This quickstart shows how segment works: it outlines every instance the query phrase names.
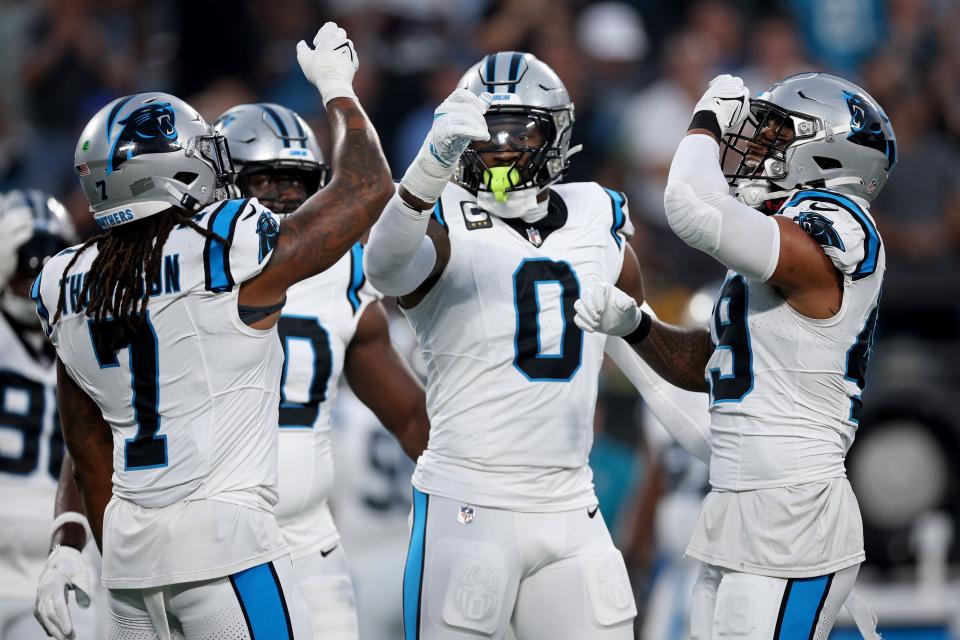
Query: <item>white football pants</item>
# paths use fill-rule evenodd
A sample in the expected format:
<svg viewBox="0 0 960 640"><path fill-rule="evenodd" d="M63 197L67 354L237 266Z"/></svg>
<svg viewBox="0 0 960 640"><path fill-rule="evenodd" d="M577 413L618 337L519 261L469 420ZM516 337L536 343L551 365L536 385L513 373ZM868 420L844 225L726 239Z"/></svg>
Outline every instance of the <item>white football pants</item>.
<svg viewBox="0 0 960 640"><path fill-rule="evenodd" d="M308 611L314 639L331 640L358 640L358 629L356 599L346 556L340 543L334 546L294 560L293 565L297 586Z"/></svg>

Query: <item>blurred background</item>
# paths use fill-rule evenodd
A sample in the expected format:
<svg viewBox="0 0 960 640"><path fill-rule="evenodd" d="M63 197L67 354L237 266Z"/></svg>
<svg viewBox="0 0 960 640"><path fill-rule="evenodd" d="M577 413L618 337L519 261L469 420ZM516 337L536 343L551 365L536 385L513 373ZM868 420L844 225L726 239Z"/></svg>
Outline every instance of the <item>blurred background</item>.
<svg viewBox="0 0 960 640"><path fill-rule="evenodd" d="M326 121L316 90L302 78L293 48L330 18L346 28L361 58L355 88L375 124L395 175L401 176L430 126L433 108L452 90L463 71L489 51L530 50L557 71L575 101L574 144L584 144L566 180L592 180L627 193L650 303L667 320L704 323L723 270L715 261L677 241L662 219L662 192L671 156L708 81L718 73L739 74L754 93L795 72L821 69L862 84L891 116L900 146L900 161L872 210L886 243L888 267L860 431L847 463L864 518L868 560L857 588L878 613L887 640L960 638L960 414L953 403L960 374L960 73L960 3L955 0L604 1L546 0L99 0L0 1L0 189L41 188L64 201L84 237L95 231L72 167L74 144L84 124L101 106L118 96L152 89L177 94L198 109L209 122L235 103L273 101L299 111L326 140ZM680 557L706 486L706 468L673 446L625 380L611 367L602 382L592 463L604 514L628 562L638 604L637 635L652 640L684 638L692 568ZM337 410L338 483L336 514L356 575L363 637L380 640L399 636L400 576L406 544L411 464L363 407L346 393ZM416 351L403 321L393 323L395 338L409 354ZM845 618L831 638L859 638Z"/></svg>

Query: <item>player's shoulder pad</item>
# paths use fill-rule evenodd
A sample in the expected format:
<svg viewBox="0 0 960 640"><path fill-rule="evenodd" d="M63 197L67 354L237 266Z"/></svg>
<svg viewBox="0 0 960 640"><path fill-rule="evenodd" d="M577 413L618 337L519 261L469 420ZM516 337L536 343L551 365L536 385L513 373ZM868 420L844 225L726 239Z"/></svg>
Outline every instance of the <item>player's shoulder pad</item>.
<svg viewBox="0 0 960 640"><path fill-rule="evenodd" d="M205 238L203 253L205 287L207 291L218 292L231 291L234 286L254 277L263 269L276 246L280 230L280 221L278 217L254 198L224 200L208 206L193 218L195 222L218 236Z"/></svg>
<svg viewBox="0 0 960 640"><path fill-rule="evenodd" d="M877 270L882 242L874 221L865 208L849 197L830 191L817 189L798 191L777 212L791 219L816 241L839 270L856 281L872 274Z"/></svg>
<svg viewBox="0 0 960 640"><path fill-rule="evenodd" d="M568 207L591 212L596 219L596 224L603 226L609 238L618 248L622 248L624 241L628 241L634 235L634 228L629 213L627 196L622 192L605 187L595 182L581 182L579 183L562 183L553 187L567 202Z"/></svg>

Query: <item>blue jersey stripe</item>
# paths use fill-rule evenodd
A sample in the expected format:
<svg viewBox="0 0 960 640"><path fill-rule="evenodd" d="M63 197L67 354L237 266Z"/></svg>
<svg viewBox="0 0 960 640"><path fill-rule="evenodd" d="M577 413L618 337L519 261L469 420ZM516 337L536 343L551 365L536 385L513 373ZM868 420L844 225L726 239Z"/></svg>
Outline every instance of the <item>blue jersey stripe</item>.
<svg viewBox="0 0 960 640"><path fill-rule="evenodd" d="M42 299L40 291L41 285L42 271L36 278L31 286L30 295L31 299L36 303L37 314L44 320L45 328L48 334L50 333L49 320L49 313Z"/></svg>
<svg viewBox="0 0 960 640"><path fill-rule="evenodd" d="M421 601L424 565L425 534L429 503L429 496L413 487L413 502L414 516L403 581L403 616L404 640L418 640L419 636L421 608Z"/></svg>
<svg viewBox="0 0 960 640"><path fill-rule="evenodd" d="M231 200L226 203L212 215L209 225L210 230L227 241L227 245L215 240L208 239L205 253L207 277L207 290L218 292L230 290L234 283L229 266L229 248L238 218L248 200Z"/></svg>
<svg viewBox="0 0 960 640"><path fill-rule="evenodd" d="M850 213L864 231L865 239L864 257L857 266L852 276L855 281L874 273L877 267L880 247L882 243L874 223L852 199L832 192L816 190L808 190L797 193L784 207L791 207L809 200L817 200L835 203Z"/></svg>
<svg viewBox="0 0 960 640"><path fill-rule="evenodd" d="M604 191L606 191L612 202L613 220L611 228L611 234L619 248L622 244L622 239L618 233L624 226L626 221L623 210L623 206L625 199L621 193L611 189L604 187Z"/></svg>
<svg viewBox="0 0 960 640"><path fill-rule="evenodd" d="M440 199L438 199L435 204L433 215L435 219L444 229L448 229L448 226L444 216L443 207Z"/></svg>
<svg viewBox="0 0 960 640"><path fill-rule="evenodd" d="M261 108L269 115L276 125L282 138L284 147L286 148L290 146L289 137L287 129L278 113L274 109L264 104L260 104Z"/></svg>
<svg viewBox="0 0 960 640"><path fill-rule="evenodd" d="M270 563L265 563L230 576L230 580L244 613L252 640L292 640L291 623L282 591L275 573Z"/></svg>
<svg viewBox="0 0 960 640"><path fill-rule="evenodd" d="M809 640L816 625L832 580L832 574L813 578L803 579L792 579L788 581L783 598L774 640Z"/></svg>
<svg viewBox="0 0 960 640"><path fill-rule="evenodd" d="M365 282L365 275L363 271L363 245L358 242L352 246L350 251L351 263L351 275L347 291L347 297L354 314L359 310L361 303L359 292Z"/></svg>

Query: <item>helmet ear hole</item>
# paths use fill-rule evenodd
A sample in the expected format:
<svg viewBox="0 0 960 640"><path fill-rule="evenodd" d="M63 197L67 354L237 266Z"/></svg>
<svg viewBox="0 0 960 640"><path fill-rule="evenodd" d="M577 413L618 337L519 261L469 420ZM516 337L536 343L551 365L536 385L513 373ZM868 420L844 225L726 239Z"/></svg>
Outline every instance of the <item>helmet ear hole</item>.
<svg viewBox="0 0 960 640"><path fill-rule="evenodd" d="M173 177L174 179L187 185L191 185L198 177L198 173L188 172L177 172Z"/></svg>
<svg viewBox="0 0 960 640"><path fill-rule="evenodd" d="M832 158L821 156L813 156L813 159L821 170L842 169L842 164L839 160Z"/></svg>

